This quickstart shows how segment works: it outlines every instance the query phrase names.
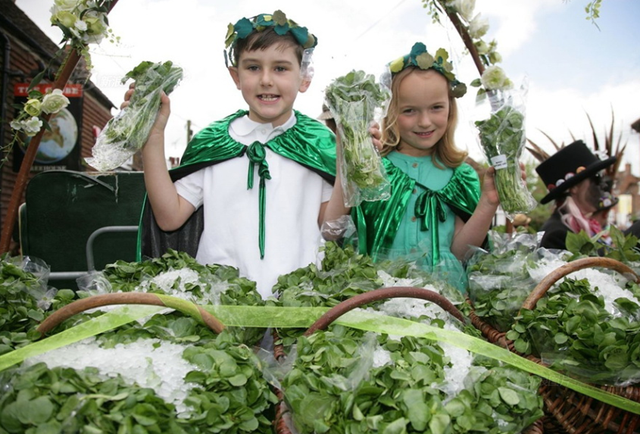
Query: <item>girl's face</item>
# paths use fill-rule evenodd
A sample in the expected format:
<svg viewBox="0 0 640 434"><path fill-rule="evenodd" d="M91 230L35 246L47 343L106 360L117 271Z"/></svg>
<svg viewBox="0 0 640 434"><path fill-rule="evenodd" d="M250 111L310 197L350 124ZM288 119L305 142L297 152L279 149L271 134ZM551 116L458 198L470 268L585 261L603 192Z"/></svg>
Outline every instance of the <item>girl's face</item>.
<svg viewBox="0 0 640 434"><path fill-rule="evenodd" d="M449 84L445 77L433 70L415 70L405 77L400 84L397 93L397 104L398 114L397 123L400 140L397 149L401 153L417 157L431 155L435 146L445 134L447 129L450 106L449 97Z"/></svg>
<svg viewBox="0 0 640 434"><path fill-rule="evenodd" d="M284 124L291 116L294 103L298 93L306 91L309 86L310 82L302 79L299 62L293 46L275 44L263 49L251 51L245 51L240 54L237 67L230 67L229 71L238 89L242 91L242 96L249 106L249 118L255 122L264 123L270 123L275 127Z"/></svg>

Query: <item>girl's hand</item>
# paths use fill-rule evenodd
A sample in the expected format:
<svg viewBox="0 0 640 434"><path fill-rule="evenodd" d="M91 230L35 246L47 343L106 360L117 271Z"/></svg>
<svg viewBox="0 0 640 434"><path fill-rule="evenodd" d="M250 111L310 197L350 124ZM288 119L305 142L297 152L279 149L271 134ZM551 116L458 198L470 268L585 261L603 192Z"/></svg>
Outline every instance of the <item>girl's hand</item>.
<svg viewBox="0 0 640 434"><path fill-rule="evenodd" d="M372 141L374 145L378 151L381 151L383 147L381 140L381 134L380 127L378 123L374 121L372 121L372 122L369 129L372 139Z"/></svg>
<svg viewBox="0 0 640 434"><path fill-rule="evenodd" d="M489 167L486 171L484 177L482 188L482 194L487 200L490 204L495 205L499 205L500 201L497 189L495 185L495 167ZM522 178L526 183L526 173L525 169L524 164L520 162L519 164L521 170Z"/></svg>
<svg viewBox="0 0 640 434"><path fill-rule="evenodd" d="M500 204L499 198L495 183L495 167L489 167L485 172L483 179L481 196L492 206L496 206Z"/></svg>

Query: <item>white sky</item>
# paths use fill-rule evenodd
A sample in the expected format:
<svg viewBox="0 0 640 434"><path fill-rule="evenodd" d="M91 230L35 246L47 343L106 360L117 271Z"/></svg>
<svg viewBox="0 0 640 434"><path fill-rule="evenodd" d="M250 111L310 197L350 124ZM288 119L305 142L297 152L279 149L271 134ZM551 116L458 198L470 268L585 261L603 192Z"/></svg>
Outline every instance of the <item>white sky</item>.
<svg viewBox="0 0 640 434"><path fill-rule="evenodd" d="M125 73L142 61L172 61L184 69L185 77L172 95L172 115L167 132L167 155L180 156L186 145L186 123L190 119L194 132L246 105L225 69L223 53L227 25L241 18L281 10L318 37L319 43L314 55L315 78L310 89L298 97L295 108L313 117L321 112L324 88L335 78L357 68L378 76L386 63L408 52L416 41L424 42L431 52L442 46L453 56L456 76L467 84L479 76L459 37L449 24L434 24L420 0L305 0L247 0L225 1L189 0L120 0L109 16L111 28L121 39L119 46L104 42L99 46L92 46L92 57L95 67L91 79L118 107L128 86L119 84ZM476 11L489 20L490 29L484 40L496 39L503 61L501 65L514 82L521 83L525 76L528 83L527 114L527 136L553 154L553 146L539 131L544 131L559 142L572 142L571 134L594 146L586 113L591 116L601 140L614 112L616 132L627 145L625 161L632 164L632 172L640 176L640 137L629 125L640 117L640 53L638 49L640 4L639 0L604 0L597 27L587 20L584 8L589 0L476 0ZM483 158L471 123L474 119L474 87L459 102L463 117L458 126L457 143L479 161ZM17 0L16 4L57 43L62 34L49 24L51 0ZM524 158L532 159L526 151Z"/></svg>

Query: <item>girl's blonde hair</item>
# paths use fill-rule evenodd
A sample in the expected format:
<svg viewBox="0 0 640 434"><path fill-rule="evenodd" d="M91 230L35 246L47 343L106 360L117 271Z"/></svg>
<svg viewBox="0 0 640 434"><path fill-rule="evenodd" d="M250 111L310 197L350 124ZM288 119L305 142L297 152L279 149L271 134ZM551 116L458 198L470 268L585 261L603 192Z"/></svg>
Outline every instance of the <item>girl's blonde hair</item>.
<svg viewBox="0 0 640 434"><path fill-rule="evenodd" d="M462 164L465 160L468 154L466 151L461 150L456 147L454 139L455 131L458 119L458 112L456 102L449 85L448 87L449 110L447 127L444 135L433 148L432 159L436 166L440 167L440 162L447 167L454 168ZM417 72L424 72L429 71L410 66L401 71L393 76L391 87L392 97L389 103L386 115L382 121L382 134L381 141L383 145L381 152L383 156L388 154L392 151L397 148L401 140L397 124L397 120L399 115L398 102L399 87L402 80L412 73Z"/></svg>

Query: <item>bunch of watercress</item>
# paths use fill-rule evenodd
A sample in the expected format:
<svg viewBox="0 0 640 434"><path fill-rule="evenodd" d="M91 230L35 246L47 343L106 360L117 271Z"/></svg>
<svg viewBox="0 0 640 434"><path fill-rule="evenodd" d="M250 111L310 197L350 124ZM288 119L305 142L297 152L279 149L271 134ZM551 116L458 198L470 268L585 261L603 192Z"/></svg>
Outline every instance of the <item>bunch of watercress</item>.
<svg viewBox="0 0 640 434"><path fill-rule="evenodd" d="M299 433L371 433L404 432L409 433L428 432L439 434L478 431L490 433L518 433L542 416L542 401L538 393L540 379L513 368L500 365L497 361L481 357L474 357L464 379L459 378L461 374L443 346L427 339L410 337L394 338L384 335L363 334L338 326L332 326L329 331L319 331L308 337L298 339L297 354L292 369L285 377L282 383L286 403L291 410L294 424ZM449 384L456 375L459 386ZM443 326L434 319L431 326Z"/></svg>
<svg viewBox="0 0 640 434"><path fill-rule="evenodd" d="M128 106L121 110L115 117L111 119L100 133L92 150L92 158L86 158L87 163L100 171L107 171L115 169L123 164L139 150L143 147L147 140L160 106L162 91L168 95L172 92L182 78L183 72L181 68L174 65L171 61L154 63L147 61L143 61L132 70L128 72L122 80L123 85L129 79L135 80L135 89Z"/></svg>
<svg viewBox="0 0 640 434"><path fill-rule="evenodd" d="M480 142L485 155L495 169L495 184L499 195L501 208L509 215L514 215L518 213L526 213L532 210L537 204L522 178L522 173L519 163L519 159L524 147L525 136L524 115L520 110L512 105L505 104L500 109L493 111L488 119L474 122L479 131Z"/></svg>
<svg viewBox="0 0 640 434"><path fill-rule="evenodd" d="M373 201L387 199L390 193L390 185L388 180L378 152L372 142L369 130L370 124L374 118L376 110L383 109L390 96L389 91L375 80L374 76L363 71L354 70L343 76L336 78L325 90L325 101L337 125L342 147L341 164L341 172L346 206L355 206L363 201Z"/></svg>
<svg viewBox="0 0 640 434"><path fill-rule="evenodd" d="M506 337L514 342L515 349L524 354L532 354L541 359L552 368L591 383L618 385L637 384L640 379L640 290L637 284L631 283L628 288L633 295L629 297L618 297L613 303L616 313L606 306L604 297L585 279L576 280L568 278L556 287L549 290L545 297L541 298L533 310L523 310Z"/></svg>
<svg viewBox="0 0 640 434"><path fill-rule="evenodd" d="M76 298L72 290L56 290L48 287L46 279L25 269L24 261L18 261L14 258L3 257L0 261L0 355L30 343L41 335L34 329L44 318L54 310L68 304Z"/></svg>

